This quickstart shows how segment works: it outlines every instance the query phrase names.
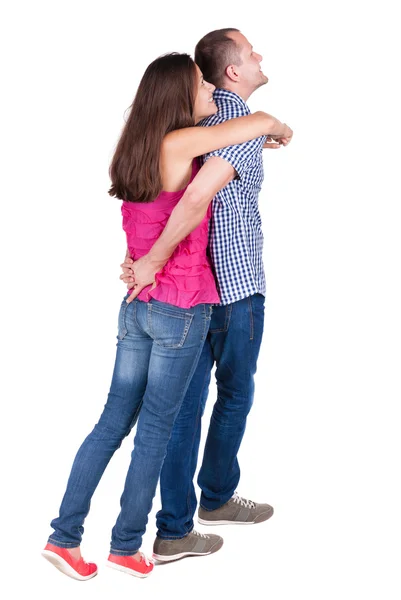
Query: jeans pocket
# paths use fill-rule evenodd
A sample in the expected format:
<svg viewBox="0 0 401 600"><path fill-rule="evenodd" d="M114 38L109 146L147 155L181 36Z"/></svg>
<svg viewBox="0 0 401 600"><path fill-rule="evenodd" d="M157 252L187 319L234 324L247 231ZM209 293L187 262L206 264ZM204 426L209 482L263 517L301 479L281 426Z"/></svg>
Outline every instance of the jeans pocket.
<svg viewBox="0 0 401 600"><path fill-rule="evenodd" d="M148 308L148 322L149 332L152 338L159 346L167 348L181 348L184 344L194 316L194 314L186 312L182 309L176 308L171 305L171 308L165 304L159 304L149 303Z"/></svg>
<svg viewBox="0 0 401 600"><path fill-rule="evenodd" d="M233 304L227 305L215 305L211 313L211 321L209 331L209 333L226 333L229 328Z"/></svg>

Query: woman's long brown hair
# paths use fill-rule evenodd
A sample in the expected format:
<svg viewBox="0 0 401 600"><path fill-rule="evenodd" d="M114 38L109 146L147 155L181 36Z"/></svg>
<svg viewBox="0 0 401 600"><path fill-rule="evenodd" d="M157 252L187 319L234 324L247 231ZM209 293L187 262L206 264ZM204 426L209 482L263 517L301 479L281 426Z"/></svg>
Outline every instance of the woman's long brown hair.
<svg viewBox="0 0 401 600"><path fill-rule="evenodd" d="M112 184L108 194L123 200L134 202L151 202L156 198L162 189L159 165L161 146L164 137L170 131L194 125L193 111L196 94L196 65L188 54L171 53L158 58L149 65L144 74L141 81L113 157L109 171Z"/></svg>

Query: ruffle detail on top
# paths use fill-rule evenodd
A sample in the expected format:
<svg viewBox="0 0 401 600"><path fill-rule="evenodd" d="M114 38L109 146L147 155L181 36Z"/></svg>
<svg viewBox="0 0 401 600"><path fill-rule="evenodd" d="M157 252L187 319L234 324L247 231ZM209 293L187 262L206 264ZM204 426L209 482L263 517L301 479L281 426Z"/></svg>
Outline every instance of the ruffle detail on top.
<svg viewBox="0 0 401 600"><path fill-rule="evenodd" d="M144 288L137 298L146 302L153 298L160 301L184 308L189 308L201 303L220 303L210 261L207 255L208 237L208 225L211 213L210 205L207 214L198 227L187 236L177 247L162 271L156 275L156 286L152 291L150 286ZM122 207L123 225L127 238L127 245L131 256L134 261L147 254L164 229L172 211L185 192L186 188L178 192L161 192L154 202L148 203L141 203L123 202ZM198 170L197 165L194 160L191 182Z"/></svg>

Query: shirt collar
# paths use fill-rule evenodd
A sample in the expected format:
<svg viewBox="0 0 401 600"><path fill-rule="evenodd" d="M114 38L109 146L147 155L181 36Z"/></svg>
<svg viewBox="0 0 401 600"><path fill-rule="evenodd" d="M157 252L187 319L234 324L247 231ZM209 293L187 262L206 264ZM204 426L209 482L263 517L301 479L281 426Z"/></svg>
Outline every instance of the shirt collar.
<svg viewBox="0 0 401 600"><path fill-rule="evenodd" d="M213 94L214 99L220 101L230 101L236 103L244 108L249 112L249 108L245 101L236 93L226 89L216 88Z"/></svg>

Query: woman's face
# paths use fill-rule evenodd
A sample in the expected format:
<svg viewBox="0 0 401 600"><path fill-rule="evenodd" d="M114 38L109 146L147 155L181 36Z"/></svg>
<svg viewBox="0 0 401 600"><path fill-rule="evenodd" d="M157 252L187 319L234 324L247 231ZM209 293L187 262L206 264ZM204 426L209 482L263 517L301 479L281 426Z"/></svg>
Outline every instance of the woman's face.
<svg viewBox="0 0 401 600"><path fill-rule="evenodd" d="M194 118L196 123L204 118L217 112L217 107L213 99L213 92L216 87L212 84L204 81L202 73L196 64L197 78L197 91L194 108Z"/></svg>

